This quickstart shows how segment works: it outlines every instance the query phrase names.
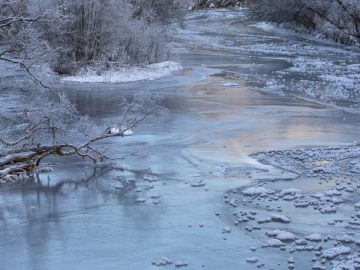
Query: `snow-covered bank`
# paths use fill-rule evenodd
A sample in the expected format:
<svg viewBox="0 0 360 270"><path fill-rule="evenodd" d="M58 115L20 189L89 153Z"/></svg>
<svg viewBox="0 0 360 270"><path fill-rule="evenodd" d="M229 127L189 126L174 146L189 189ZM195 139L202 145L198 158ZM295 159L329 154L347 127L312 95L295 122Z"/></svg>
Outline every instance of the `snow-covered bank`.
<svg viewBox="0 0 360 270"><path fill-rule="evenodd" d="M75 76L71 76L63 78L64 81L85 82L93 83L106 82L118 83L123 82L129 82L145 80L154 80L170 74L175 71L181 70L182 66L178 63L170 61L166 61L164 62L148 65L144 67L131 67L121 68L114 70L107 71L100 75L97 75L95 71L89 71Z"/></svg>

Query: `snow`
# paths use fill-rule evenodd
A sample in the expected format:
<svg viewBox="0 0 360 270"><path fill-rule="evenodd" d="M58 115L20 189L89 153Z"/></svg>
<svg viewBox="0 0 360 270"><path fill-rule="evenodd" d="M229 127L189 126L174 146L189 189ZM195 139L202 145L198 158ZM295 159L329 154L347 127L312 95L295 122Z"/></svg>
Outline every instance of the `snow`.
<svg viewBox="0 0 360 270"><path fill-rule="evenodd" d="M158 266L164 266L171 265L173 263L171 259L170 261L170 259L166 257L162 257L161 259L155 262L153 262L153 265Z"/></svg>
<svg viewBox="0 0 360 270"><path fill-rule="evenodd" d="M271 194L275 193L275 191L264 187L250 187L252 188L248 188L243 191L243 194L249 196L262 195Z"/></svg>
<svg viewBox="0 0 360 270"><path fill-rule="evenodd" d="M108 133L110 134L114 134L123 133L124 136L130 136L134 134L134 132L130 129L125 126L119 126L121 127L116 126L112 126L108 129Z"/></svg>
<svg viewBox="0 0 360 270"><path fill-rule="evenodd" d="M283 215L277 214L272 214L270 217L273 222L288 223L290 223L290 219L287 217Z"/></svg>
<svg viewBox="0 0 360 270"><path fill-rule="evenodd" d="M337 247L336 247L324 250L322 256L324 258L329 259L333 259L341 255L346 255L351 253L351 249L348 247L343 246L339 246Z"/></svg>
<svg viewBox="0 0 360 270"><path fill-rule="evenodd" d="M343 243L349 244L355 242L355 239L352 237L348 235L343 235L339 236L335 239Z"/></svg>
<svg viewBox="0 0 360 270"><path fill-rule="evenodd" d="M322 241L322 236L319 234L318 234L314 233L316 234L311 234L306 236L305 239L309 241L318 242Z"/></svg>
<svg viewBox="0 0 360 270"><path fill-rule="evenodd" d="M273 237L282 241L294 241L295 239L295 235L293 233L285 231L279 230L274 230L266 233L267 236L272 237Z"/></svg>
<svg viewBox="0 0 360 270"><path fill-rule="evenodd" d="M271 239L267 240L263 246L264 247L280 247L286 245L283 242L278 239Z"/></svg>
<svg viewBox="0 0 360 270"><path fill-rule="evenodd" d="M108 82L113 83L129 82L145 80L154 80L170 74L174 72L182 69L182 66L178 63L170 61L166 61L164 62L148 65L144 67L126 67L115 70L105 71L102 75L97 75L95 71L89 71L75 76L71 76L63 78L64 81L82 82L95 83L104 83Z"/></svg>

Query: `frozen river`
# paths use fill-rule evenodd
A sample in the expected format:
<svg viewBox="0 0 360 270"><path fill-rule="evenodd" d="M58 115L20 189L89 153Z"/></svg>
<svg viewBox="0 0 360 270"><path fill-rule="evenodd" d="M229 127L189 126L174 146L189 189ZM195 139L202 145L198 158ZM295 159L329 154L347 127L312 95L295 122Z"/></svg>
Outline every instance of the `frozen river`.
<svg viewBox="0 0 360 270"><path fill-rule="evenodd" d="M341 173L317 175L308 174L298 166L291 166L291 160L280 161L284 156L283 152L275 152L280 157L275 159L265 153L258 154L267 161L261 163L251 155L258 152L291 149L307 146L326 146L341 147L356 144L360 134L360 119L357 107L360 81L360 54L355 50L277 29L250 19L244 10L195 12L188 15L173 47L184 70L157 80L115 84L94 84L63 82L63 88L76 103L80 111L100 120L113 120L119 117L121 99L141 90L148 90L163 97L162 103L170 112L164 119L151 119L137 129L134 136L116 139L111 146L111 152L122 153L130 149L140 149L139 156L123 161L126 170L93 169L90 165L77 160L63 165L51 160L54 172L40 175L36 182L21 186L0 186L0 269L9 270L111 269L140 270L160 269L153 262L158 262L163 257L188 264L185 269L197 270L202 269L215 270L256 269L257 264L248 263L245 259L256 256L262 269L288 269L288 257L294 256L296 269L311 269L313 253L309 251L291 251L289 244L281 250L261 247L267 238L265 231L278 228L291 232L298 238L313 233L336 236L349 231L344 222L329 228L327 224L335 219L346 219L354 199L359 197L356 184L348 184L354 189L350 197L342 197L348 204L342 204L335 214L322 215L312 208L303 208L299 211L280 199L276 204L265 195L256 206L250 204L259 198L243 198L241 190L232 190L248 186L266 185L275 191L295 187L302 190L304 198L315 192L325 192L333 187L342 185ZM293 221L289 224L250 225L250 229L243 225L234 225L234 211L242 212L256 211L259 216L278 208ZM236 208L223 200L236 193ZM356 148L349 159L356 163L358 155ZM356 238L358 229L352 228L352 237ZM284 162L292 169L282 170ZM173 264L161 267L168 269L175 268ZM346 179L353 180L354 175L348 175ZM256 252L248 250L253 247L257 248ZM295 179L286 182L280 179Z"/></svg>

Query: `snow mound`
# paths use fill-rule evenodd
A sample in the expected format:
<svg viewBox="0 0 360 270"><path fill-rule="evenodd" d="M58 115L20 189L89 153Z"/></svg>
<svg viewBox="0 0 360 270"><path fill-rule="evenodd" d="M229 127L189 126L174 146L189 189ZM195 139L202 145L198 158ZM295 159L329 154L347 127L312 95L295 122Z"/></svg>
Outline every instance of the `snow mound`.
<svg viewBox="0 0 360 270"><path fill-rule="evenodd" d="M294 241L295 239L295 235L293 233L285 231L279 230L274 230L266 233L266 235L270 237L274 237L279 240L284 241Z"/></svg>
<svg viewBox="0 0 360 270"><path fill-rule="evenodd" d="M270 217L273 222L288 223L290 223L290 219L287 217L283 215L277 214L272 214Z"/></svg>
<svg viewBox="0 0 360 270"><path fill-rule="evenodd" d="M148 65L144 67L127 67L121 68L114 70L107 71L100 75L97 75L95 71L91 71L80 74L75 76L71 76L63 78L64 81L82 82L95 83L102 83L109 82L114 83L129 82L145 80L154 80L170 74L175 71L181 70L182 66L178 63L169 61Z"/></svg>
<svg viewBox="0 0 360 270"><path fill-rule="evenodd" d="M263 246L264 247L275 247L275 248L284 246L285 244L281 241L277 239L271 239L267 240Z"/></svg>
<svg viewBox="0 0 360 270"><path fill-rule="evenodd" d="M312 234L308 235L304 238L309 241L318 242L322 241L322 236L319 234L313 233L315 234Z"/></svg>
<svg viewBox="0 0 360 270"><path fill-rule="evenodd" d="M351 249L348 247L342 246L338 246L340 247L336 247L325 250L324 251L322 255L323 258L329 259L333 259L341 255L346 255L351 253Z"/></svg>

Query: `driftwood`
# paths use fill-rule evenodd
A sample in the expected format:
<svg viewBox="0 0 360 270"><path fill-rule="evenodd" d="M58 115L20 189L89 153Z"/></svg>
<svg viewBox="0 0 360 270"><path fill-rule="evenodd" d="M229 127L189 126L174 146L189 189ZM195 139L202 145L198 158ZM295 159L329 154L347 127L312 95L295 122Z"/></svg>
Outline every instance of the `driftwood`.
<svg viewBox="0 0 360 270"><path fill-rule="evenodd" d="M36 170L40 164L42 160L49 156L72 156L76 155L82 158L90 159L94 163L108 159L114 159L109 157L103 152L93 147L94 144L105 139L115 137L123 137L131 129L127 128L127 129L118 130L117 132L108 132L96 137L90 139L84 143L79 145L67 144L63 144L48 146L41 146L30 148L23 148L12 151L9 152L0 156L0 182L16 181L21 175L30 174ZM6 142L2 139L1 139L2 143Z"/></svg>

